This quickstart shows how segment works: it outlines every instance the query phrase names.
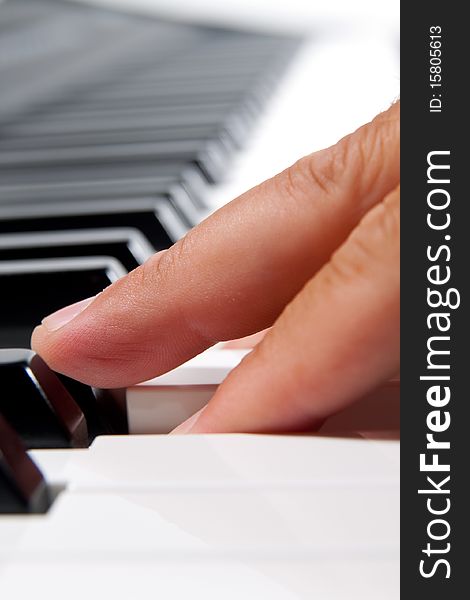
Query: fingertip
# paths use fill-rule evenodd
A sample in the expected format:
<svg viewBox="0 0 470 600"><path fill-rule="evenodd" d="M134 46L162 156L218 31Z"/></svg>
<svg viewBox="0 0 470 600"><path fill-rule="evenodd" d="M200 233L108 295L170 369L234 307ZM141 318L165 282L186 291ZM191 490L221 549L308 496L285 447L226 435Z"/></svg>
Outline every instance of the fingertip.
<svg viewBox="0 0 470 600"><path fill-rule="evenodd" d="M47 329L41 324L36 326L33 331L31 335L30 345L32 350L38 354L42 355L42 350L44 346L44 341L46 337L47 339L48 334Z"/></svg>

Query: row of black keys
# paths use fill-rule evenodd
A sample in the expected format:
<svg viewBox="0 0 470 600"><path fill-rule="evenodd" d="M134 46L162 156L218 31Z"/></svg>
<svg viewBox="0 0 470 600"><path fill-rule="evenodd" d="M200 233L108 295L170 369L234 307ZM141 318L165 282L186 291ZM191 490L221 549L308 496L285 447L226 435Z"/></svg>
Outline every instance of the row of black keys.
<svg viewBox="0 0 470 600"><path fill-rule="evenodd" d="M200 219L206 186L222 178L233 151L241 145L284 64L298 42L281 37L219 30L135 17L52 0L14 0L0 6L1 22L13 28L7 37L0 36L0 46L6 59L0 64L0 75L21 108L0 120L0 287L5 291L0 297L0 347L28 347L31 330L45 314L94 294L140 264L154 251L168 248ZM28 47L29 38L37 37L48 52ZM24 79L36 84L24 100ZM8 98L1 96L0 115L8 109ZM60 79L48 77L65 66ZM79 54L82 71L72 68ZM44 80L49 91L44 97Z"/></svg>

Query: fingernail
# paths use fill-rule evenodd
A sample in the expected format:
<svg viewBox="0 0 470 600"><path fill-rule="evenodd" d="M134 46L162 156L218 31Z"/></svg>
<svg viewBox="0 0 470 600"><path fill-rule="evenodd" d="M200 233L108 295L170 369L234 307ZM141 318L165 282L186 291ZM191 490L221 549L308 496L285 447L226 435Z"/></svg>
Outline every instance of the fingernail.
<svg viewBox="0 0 470 600"><path fill-rule="evenodd" d="M222 346L223 349L248 349L253 348L262 341L269 329L269 328L259 332L245 337L232 340L223 343Z"/></svg>
<svg viewBox="0 0 470 600"><path fill-rule="evenodd" d="M205 408L205 406L193 415L170 432L170 434L185 434L193 432L194 428L200 417Z"/></svg>
<svg viewBox="0 0 470 600"><path fill-rule="evenodd" d="M44 318L41 323L48 331L55 331L67 324L83 311L95 298L97 296L93 296L65 307Z"/></svg>

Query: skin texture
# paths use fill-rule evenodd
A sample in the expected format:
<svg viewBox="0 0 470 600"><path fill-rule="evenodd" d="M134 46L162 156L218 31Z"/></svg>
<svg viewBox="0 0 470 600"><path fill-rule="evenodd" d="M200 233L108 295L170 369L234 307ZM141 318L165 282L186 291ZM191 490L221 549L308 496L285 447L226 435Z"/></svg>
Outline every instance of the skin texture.
<svg viewBox="0 0 470 600"><path fill-rule="evenodd" d="M243 194L197 226L168 251L157 253L143 265L102 292L78 315L54 331L48 320L33 332L32 346L52 368L97 387L119 387L133 384L167 371L219 341L246 336L271 326L264 338L223 383L207 407L176 432L282 431L309 428L399 371L399 102L369 123L331 147L303 158L280 174Z"/></svg>

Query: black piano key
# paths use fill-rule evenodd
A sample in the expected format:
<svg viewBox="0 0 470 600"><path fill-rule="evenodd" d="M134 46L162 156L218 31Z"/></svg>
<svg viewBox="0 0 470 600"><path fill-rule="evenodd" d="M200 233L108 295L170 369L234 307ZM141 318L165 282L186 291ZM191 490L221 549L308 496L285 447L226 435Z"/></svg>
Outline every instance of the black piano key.
<svg viewBox="0 0 470 600"><path fill-rule="evenodd" d="M180 94L187 97L193 93L208 96L208 103L221 102L225 104L232 100L236 102L235 92L240 94L240 101L243 102L243 94L253 95L257 96L272 90L278 79L277 75L273 69L265 69L260 77L260 68L252 69L250 73L243 72L235 73L232 65L228 68L227 63L217 70L213 68L209 71L201 71L196 59L191 67L186 67L183 72L179 72L173 68L168 72L145 72L133 77L125 77L106 86L102 86L91 89L85 94L67 99L67 109L79 110L81 106L103 105L115 106L128 101L132 107L132 102L142 99L154 99L154 106L167 105L167 99ZM58 100L55 104L51 103L37 114L52 113L55 105L62 111L65 107Z"/></svg>
<svg viewBox="0 0 470 600"><path fill-rule="evenodd" d="M227 153L223 145L214 140L209 143L204 143L199 140L194 141L176 140L175 141L131 144L60 148L6 151L0 152L0 170L13 170L17 168L58 168L71 165L100 165L139 162L144 161L157 163L172 162L179 160L197 165L210 182L221 180L226 168L227 158Z"/></svg>
<svg viewBox="0 0 470 600"><path fill-rule="evenodd" d="M168 141L192 141L199 140L204 143L214 139L221 139L232 149L234 142L227 131L222 127L211 124L207 125L194 124L186 127L170 127L152 128L129 131L114 130L98 132L77 132L69 134L31 135L16 136L8 137L4 135L0 140L0 151L44 149L67 147L100 146L113 144L118 145L140 143Z"/></svg>
<svg viewBox="0 0 470 600"><path fill-rule="evenodd" d="M238 44L230 48L230 42L225 35L218 45L212 42L192 48L192 51L170 59L164 62L151 64L140 62L134 65L130 64L120 71L122 77L127 75L130 81L138 82L152 81L152 75L159 80L163 75L167 80L176 79L183 80L187 76L190 80L193 73L202 79L213 74L222 77L232 75L236 78L250 75L262 77L266 70L271 68L289 52L291 46L280 42L278 38L273 45L258 50L247 45L243 47ZM107 87L112 85L114 77L109 77L107 81Z"/></svg>
<svg viewBox="0 0 470 600"><path fill-rule="evenodd" d="M157 199L151 198L145 199L131 198L112 202L104 201L87 201L64 204L47 204L12 206L0 206L0 233L43 231L57 231L83 229L131 227L137 229L144 235L155 250L161 250L169 247L186 232L187 228L180 216L166 199Z"/></svg>
<svg viewBox="0 0 470 600"><path fill-rule="evenodd" d="M0 205L11 206L22 204L55 203L67 204L71 202L84 201L91 199L102 200L106 199L113 202L117 199L165 196L175 206L183 213L186 223L191 226L200 221L201 210L207 208L202 198L207 184L198 168L183 174L179 181L171 178L160 178L146 177L131 179L104 179L100 181L83 181L71 179L66 182L38 183L32 183L13 185L0 185Z"/></svg>
<svg viewBox="0 0 470 600"><path fill-rule="evenodd" d="M139 231L132 229L109 229L84 230L18 234L4 234L0 236L0 261L22 260L46 258L61 258L91 256L110 256L118 260L126 270L130 271L140 265L153 254L153 248Z"/></svg>
<svg viewBox="0 0 470 600"><path fill-rule="evenodd" d="M165 118L144 116L138 115L124 119L109 118L105 116L98 121L60 122L45 123L38 127L34 121L31 127L11 128L3 128L3 139L15 138L19 140L23 138L32 139L52 139L57 136L61 138L79 135L85 136L112 135L124 136L128 134L137 138L146 131L157 130L162 132L161 137L168 137L172 139L186 139L185 135L172 134L173 131L206 128L212 128L222 131L217 139L228 140L231 147L240 148L245 140L250 127L247 121L234 113L230 113L223 121L212 114L201 115L196 118L188 114L180 116L177 122ZM162 168L161 164L155 166ZM50 147L54 147L53 141Z"/></svg>
<svg viewBox="0 0 470 600"><path fill-rule="evenodd" d="M96 436L110 434L121 434L128 433L127 421L125 427L116 428L114 415L117 411L116 409L112 412L113 407L107 408L103 407L102 403L98 402L91 387L57 372L57 375L64 386L68 391L82 411L85 417L87 425L89 443L91 443Z"/></svg>
<svg viewBox="0 0 470 600"><path fill-rule="evenodd" d="M251 59L235 63L231 60L223 59L220 63L204 65L205 58L195 57L192 62L181 62L177 65L160 65L159 69L142 68L119 80L109 81L107 86L97 87L90 91L90 97L105 97L114 90L124 89L124 83L128 83L129 90L135 87L139 89L151 88L152 84L167 85L183 81L189 83L193 81L196 85L200 82L215 83L213 82L232 80L240 82L240 87L247 89L255 82L261 80L270 81L279 76L280 69L276 67L280 61L255 61L251 65Z"/></svg>
<svg viewBox="0 0 470 600"><path fill-rule="evenodd" d="M60 107L59 118L68 113L72 118L76 118L78 112L84 119L88 113L92 116L104 111L110 112L126 110L134 112L155 110L155 108L176 107L186 107L188 111L195 107L211 105L215 104L225 106L229 109L238 105L242 106L246 101L257 100L259 92L256 87L248 91L244 90L229 91L217 90L211 91L210 88L215 86L207 86L209 90L199 89L190 89L185 92L172 91L171 89L162 89L157 83L154 88L148 86L133 89L134 95L125 95L121 98L117 95L111 99L95 99L90 96L84 98L82 102L76 104L68 103L66 107ZM54 117L53 112L50 107L47 113L48 117Z"/></svg>
<svg viewBox="0 0 470 600"><path fill-rule="evenodd" d="M65 306L97 294L127 272L116 259L110 257L87 257L83 258L51 259L37 259L26 261L0 261L0 288L2 292L0 299L0 348L29 347L31 334L34 328L47 315Z"/></svg>
<svg viewBox="0 0 470 600"><path fill-rule="evenodd" d="M142 142L135 143L127 142L120 144L92 144L88 146L61 146L57 148L45 148L10 150L1 150L0 155L0 168L29 167L41 166L46 168L50 165L59 166L70 164L95 164L99 162L115 164L121 162L144 161L151 162L161 160L175 162L182 155L182 162L190 162L197 157L198 153L204 149L204 140L182 140Z"/></svg>
<svg viewBox="0 0 470 600"><path fill-rule="evenodd" d="M184 118L183 124L196 124L202 122L209 114L217 119L210 122L221 124L228 114L237 108L235 102L209 102L205 101L201 103L194 103L190 109L186 104L181 105L175 104L154 105L147 107L136 107L130 106L122 108L117 107L113 109L108 106L98 106L94 108L89 108L85 105L70 105L65 102L56 107L26 115L21 124L14 128L19 131L27 129L33 132L45 133L50 129L62 127L65 132L71 125L81 122L85 127L87 123L96 123L105 118L117 120L127 120L135 117L148 118L148 126L152 126L152 120L157 124L166 121L176 126Z"/></svg>
<svg viewBox="0 0 470 600"><path fill-rule="evenodd" d="M133 102L140 99L147 100L153 99L156 104L160 104L160 100L181 95L186 97L193 94L202 95L210 101L225 101L237 98L239 94L250 92L256 86L259 81L258 75L251 74L247 76L221 75L219 77L199 75L197 78L188 73L184 74L177 78L169 78L158 74L146 74L145 79L140 80L132 79L126 79L103 89L93 90L84 98L69 102L69 106L92 105L103 105L107 104L114 106L127 102Z"/></svg>
<svg viewBox="0 0 470 600"><path fill-rule="evenodd" d="M169 107L144 110L122 110L110 112L104 111L94 115L87 115L85 120L81 114L74 118L69 115L63 115L59 118L52 114L49 119L42 116L25 118L4 128L5 134L10 136L31 135L46 135L80 133L87 132L94 133L104 131L134 131L138 129L165 128L209 125L223 127L237 140L243 140L247 135L252 119L246 110L242 113L240 111L228 110L226 105L195 106L190 110L185 107Z"/></svg>
<svg viewBox="0 0 470 600"><path fill-rule="evenodd" d="M0 171L0 204L13 204L20 202L35 204L36 202L45 203L77 200L132 197L171 196L177 188L182 188L187 194L196 210L207 208L203 198L207 191L208 183L198 168L187 163L169 163L154 165L146 163L120 165L119 168L107 165L97 168L93 166L69 168L32 170L28 169L5 172Z"/></svg>
<svg viewBox="0 0 470 600"><path fill-rule="evenodd" d="M164 191L161 197L163 199L168 190L169 185L174 181L181 183L186 188L194 188L197 194L204 194L208 186L207 180L196 166L188 163L161 163L157 164L141 161L143 162L124 163L116 165L77 165L58 168L32 168L0 170L0 197L7 196L9 189L4 189L11 186L30 187L33 192L38 185L38 193L41 194L41 186L68 184L73 184L77 183L82 186L103 182L104 187L111 181L118 184L124 180L128 180L130 185L139 180L152 180L158 183L158 187L151 190L150 196L163 187ZM129 194L130 198L140 196L131 190ZM44 197L44 202L48 203L55 198Z"/></svg>
<svg viewBox="0 0 470 600"><path fill-rule="evenodd" d="M25 447L20 438L14 430L0 414L0 514L6 514L45 513L49 508L51 500L48 488L41 472L27 453Z"/></svg>
<svg viewBox="0 0 470 600"><path fill-rule="evenodd" d="M18 433L27 448L87 447L88 443L88 432L85 418L79 407L55 374L40 357L30 350L20 349L1 349L0 354L0 371L2 383L2 394L0 398L0 413Z"/></svg>

